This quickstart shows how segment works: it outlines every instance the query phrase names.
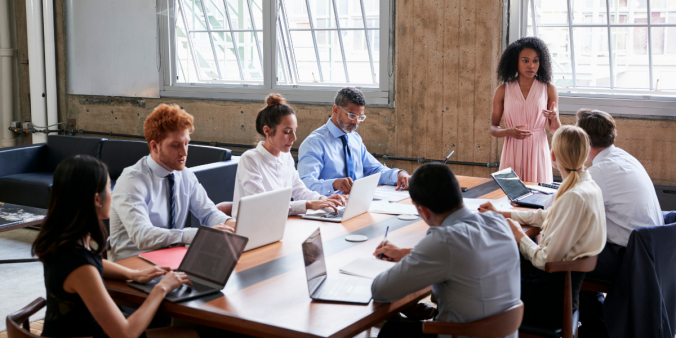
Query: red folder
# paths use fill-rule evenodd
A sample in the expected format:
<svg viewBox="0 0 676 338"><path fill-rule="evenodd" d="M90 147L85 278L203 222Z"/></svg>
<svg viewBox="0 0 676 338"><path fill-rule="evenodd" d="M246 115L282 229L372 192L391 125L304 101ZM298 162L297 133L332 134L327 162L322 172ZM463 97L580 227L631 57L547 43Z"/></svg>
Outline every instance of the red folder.
<svg viewBox="0 0 676 338"><path fill-rule="evenodd" d="M164 249L152 251L139 254L139 258L140 257L156 265L161 266L167 266L174 270L178 269L188 249L187 247L175 247L173 248Z"/></svg>

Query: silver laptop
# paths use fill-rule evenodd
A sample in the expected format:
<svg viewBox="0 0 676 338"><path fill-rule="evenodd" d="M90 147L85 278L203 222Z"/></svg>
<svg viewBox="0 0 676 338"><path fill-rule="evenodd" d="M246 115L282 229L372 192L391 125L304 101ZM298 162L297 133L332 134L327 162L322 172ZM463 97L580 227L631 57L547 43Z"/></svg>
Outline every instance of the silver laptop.
<svg viewBox="0 0 676 338"><path fill-rule="evenodd" d="M343 222L362 214L369 210L374 195L381 175L379 172L370 176L365 177L358 180L354 181L345 208L338 208L338 212L310 212L302 216L303 218L323 221L338 222Z"/></svg>
<svg viewBox="0 0 676 338"><path fill-rule="evenodd" d="M183 285L167 294L165 299L171 302L185 301L221 291L225 286L241 255L249 239L241 236L207 227L201 226L192 242L177 271L184 272L192 282L192 286ZM130 282L126 284L136 289L150 293L156 284L164 277L160 276L147 283Z"/></svg>
<svg viewBox="0 0 676 338"><path fill-rule="evenodd" d="M317 300L364 304L368 304L371 299L371 288L372 280L365 278L345 276L327 276L324 252L321 237L320 229L318 227L302 245L302 249L310 298Z"/></svg>
<svg viewBox="0 0 676 338"><path fill-rule="evenodd" d="M522 206L534 208L543 208L550 196L551 195L541 194L528 188L515 173L512 168L507 168L491 174L493 178L512 202Z"/></svg>
<svg viewBox="0 0 676 338"><path fill-rule="evenodd" d="M245 197L240 199L236 218L237 222L235 233L250 239L244 250L247 251L279 241L283 238L285 227L287 221L292 191L292 187L286 187L281 189Z"/></svg>

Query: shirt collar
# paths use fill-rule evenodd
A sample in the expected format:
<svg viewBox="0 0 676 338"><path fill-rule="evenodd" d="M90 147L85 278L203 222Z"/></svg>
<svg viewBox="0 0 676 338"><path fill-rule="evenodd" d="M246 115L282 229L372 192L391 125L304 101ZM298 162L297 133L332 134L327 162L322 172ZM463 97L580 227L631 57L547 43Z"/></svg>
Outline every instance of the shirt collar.
<svg viewBox="0 0 676 338"><path fill-rule="evenodd" d="M169 171L154 161L154 160L149 154L147 157L147 164L150 169L152 173L159 177L163 178L170 174L171 173L173 173L173 171Z"/></svg>
<svg viewBox="0 0 676 338"><path fill-rule="evenodd" d="M257 146L256 149L261 155L265 159L272 162L281 162L281 155L280 153L280 157L276 157L267 150L263 145L265 141L260 141Z"/></svg>
<svg viewBox="0 0 676 338"><path fill-rule="evenodd" d="M597 164L612 152L615 148L615 146L613 145L611 145L597 154L597 156L592 160L593 165L596 165Z"/></svg>
<svg viewBox="0 0 676 338"><path fill-rule="evenodd" d="M469 209L470 208L464 207L451 214L442 222L442 226L448 226L458 222L461 219L474 213Z"/></svg>
<svg viewBox="0 0 676 338"><path fill-rule="evenodd" d="M343 131L335 125L331 119L330 118L326 124L330 132L334 138L338 138L342 136L342 135L346 135L344 131Z"/></svg>

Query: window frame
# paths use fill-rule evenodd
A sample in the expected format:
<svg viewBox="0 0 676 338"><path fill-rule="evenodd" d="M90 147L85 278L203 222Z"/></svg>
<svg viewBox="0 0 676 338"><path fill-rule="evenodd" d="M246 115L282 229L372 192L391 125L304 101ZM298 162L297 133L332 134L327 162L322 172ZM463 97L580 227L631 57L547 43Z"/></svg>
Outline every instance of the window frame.
<svg viewBox="0 0 676 338"><path fill-rule="evenodd" d="M289 102L315 104L332 104L339 86L315 86L276 84L277 68L276 55L277 31L276 19L279 0L263 0L263 35L262 49L264 84L238 84L176 83L177 66L174 58L176 47L175 33L174 14L177 0L161 0L158 9L159 42L158 42L160 67L159 72L160 98L186 98L262 102L269 93L273 92L282 94ZM367 106L386 107L393 107L394 78L393 63L393 47L391 43L393 36L393 8L394 4L392 0L378 0L380 5L379 83L377 87L360 87L358 83L353 85L361 89L367 99Z"/></svg>
<svg viewBox="0 0 676 338"><path fill-rule="evenodd" d="M575 27L601 27L610 29L616 27L648 27L648 42L650 78L650 90L618 88L614 89L586 87L565 88L557 87L559 96L559 109L561 115L574 115L579 108L586 108L599 109L607 112L614 116L649 119L674 119L676 115L676 93L670 92L653 91L654 83L653 79L652 44L651 27L672 27L676 24L654 24L648 14L648 24L611 24L609 17L606 24L572 24L572 13L569 8L573 0L567 0L569 5L568 18L568 24L559 24L554 26L566 26L571 30ZM503 10L507 23L503 27L503 50L510 44L523 36L527 36L528 24L528 12L531 8L533 27L533 34L537 36L537 25L534 7L534 0L505 0ZM575 70L575 54L571 50L571 61ZM647 10L650 14L651 1L647 1ZM576 84L575 71L573 71L574 77L573 83ZM608 0L603 1L609 6ZM574 42L571 41L571 49Z"/></svg>

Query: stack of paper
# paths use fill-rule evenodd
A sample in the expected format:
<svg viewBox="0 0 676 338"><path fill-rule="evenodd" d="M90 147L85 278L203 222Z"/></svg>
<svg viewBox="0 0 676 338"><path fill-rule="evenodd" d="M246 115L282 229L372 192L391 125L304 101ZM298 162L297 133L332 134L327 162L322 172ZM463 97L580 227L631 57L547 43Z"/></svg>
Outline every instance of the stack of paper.
<svg viewBox="0 0 676 338"><path fill-rule="evenodd" d="M409 192L406 190L399 191L395 190L396 186L390 185L382 185L376 188L376 192L374 196L374 200L382 200L392 202L398 202L407 198L410 198Z"/></svg>
<svg viewBox="0 0 676 338"><path fill-rule="evenodd" d="M536 185L527 185L526 187L532 190L538 191L547 194L554 194L559 190L555 189L549 188Z"/></svg>
<svg viewBox="0 0 676 338"><path fill-rule="evenodd" d="M396 203L390 203L387 201L373 201L369 209L369 212L374 213L389 214L398 215L405 214L414 215L418 215L417 209L413 205L409 205Z"/></svg>
<svg viewBox="0 0 676 338"><path fill-rule="evenodd" d="M340 272L345 274L373 279L374 279L381 273L389 269L397 263L376 259L374 256L369 258L359 258L344 266L340 268Z"/></svg>
<svg viewBox="0 0 676 338"><path fill-rule="evenodd" d="M487 202L491 202L496 209L500 211L508 211L513 208L510 201L506 195L505 197L498 199L482 199L464 198L463 201L466 207L473 211L478 211L479 206Z"/></svg>

